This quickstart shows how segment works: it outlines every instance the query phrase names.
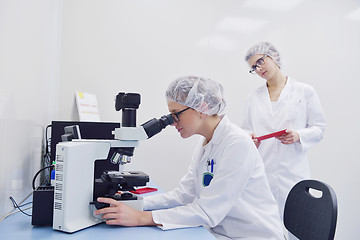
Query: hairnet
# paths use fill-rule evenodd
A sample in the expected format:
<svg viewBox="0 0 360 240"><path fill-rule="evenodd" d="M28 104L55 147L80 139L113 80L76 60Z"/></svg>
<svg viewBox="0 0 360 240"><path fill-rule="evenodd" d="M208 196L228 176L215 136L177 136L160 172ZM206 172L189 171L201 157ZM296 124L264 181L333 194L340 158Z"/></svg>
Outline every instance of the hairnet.
<svg viewBox="0 0 360 240"><path fill-rule="evenodd" d="M245 57L245 61L248 61L253 55L258 54L263 54L268 56L272 58L277 64L281 69L281 61L279 52L277 50L271 43L267 42L262 42L255 45L249 49Z"/></svg>
<svg viewBox="0 0 360 240"><path fill-rule="evenodd" d="M213 115L221 113L225 109L226 103L223 96L223 89L222 85L212 80L194 76L185 76L177 79L171 82L168 87L166 94L167 101L171 101L179 103L192 108L199 112L209 115Z"/></svg>

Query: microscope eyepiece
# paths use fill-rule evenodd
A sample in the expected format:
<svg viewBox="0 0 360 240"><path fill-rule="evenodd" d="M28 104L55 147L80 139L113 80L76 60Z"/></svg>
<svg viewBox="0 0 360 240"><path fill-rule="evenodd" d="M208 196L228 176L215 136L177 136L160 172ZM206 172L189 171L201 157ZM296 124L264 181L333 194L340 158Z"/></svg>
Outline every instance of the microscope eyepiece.
<svg viewBox="0 0 360 240"><path fill-rule="evenodd" d="M154 118L141 125L144 129L148 137L149 138L150 138L158 133L167 126L172 124L174 121L170 113L161 117L159 118L161 119L156 119Z"/></svg>
<svg viewBox="0 0 360 240"><path fill-rule="evenodd" d="M167 114L169 115L164 115L158 120L160 125L164 128L169 125L170 125L174 123L174 120L171 114Z"/></svg>

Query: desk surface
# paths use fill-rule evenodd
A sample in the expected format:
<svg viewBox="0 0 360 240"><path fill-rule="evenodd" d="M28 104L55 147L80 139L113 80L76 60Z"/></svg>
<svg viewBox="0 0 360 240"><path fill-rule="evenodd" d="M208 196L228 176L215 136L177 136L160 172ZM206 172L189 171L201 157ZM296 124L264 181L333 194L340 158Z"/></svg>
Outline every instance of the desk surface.
<svg viewBox="0 0 360 240"><path fill-rule="evenodd" d="M153 239L159 240L160 239L182 240L216 239L205 227L183 228L185 229L168 230L164 231L157 227L132 227L110 226L103 223L79 231L72 234L54 230L50 227L36 227L31 225L31 217L25 215L20 212L11 215L4 219L0 224L0 239L8 240L17 239L27 240L30 239L44 239L49 240L54 239L58 240L67 239L75 240L104 239L144 239L148 240ZM25 212L31 213L31 209ZM30 202L32 199L30 196Z"/></svg>

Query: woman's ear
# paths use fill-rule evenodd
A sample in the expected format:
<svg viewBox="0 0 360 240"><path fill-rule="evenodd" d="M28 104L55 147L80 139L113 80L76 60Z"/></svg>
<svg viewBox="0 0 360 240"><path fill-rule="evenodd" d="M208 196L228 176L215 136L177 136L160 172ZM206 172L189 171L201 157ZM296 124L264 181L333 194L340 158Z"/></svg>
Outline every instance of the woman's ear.
<svg viewBox="0 0 360 240"><path fill-rule="evenodd" d="M199 111L200 115L200 119L205 119L208 115L204 113L200 112Z"/></svg>
<svg viewBox="0 0 360 240"><path fill-rule="evenodd" d="M209 109L208 104L207 105L204 101L198 109L201 110L198 112L202 112L200 113L205 112ZM202 114L205 115L207 114Z"/></svg>

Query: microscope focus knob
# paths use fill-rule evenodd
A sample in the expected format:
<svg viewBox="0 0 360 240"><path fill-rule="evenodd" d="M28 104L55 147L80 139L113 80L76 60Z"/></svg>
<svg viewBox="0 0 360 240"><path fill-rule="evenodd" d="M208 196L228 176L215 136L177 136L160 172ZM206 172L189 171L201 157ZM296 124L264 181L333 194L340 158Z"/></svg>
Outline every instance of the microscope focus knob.
<svg viewBox="0 0 360 240"><path fill-rule="evenodd" d="M110 207L110 204L98 202L99 201L95 201L94 203L97 210L98 208L98 210L103 208Z"/></svg>

